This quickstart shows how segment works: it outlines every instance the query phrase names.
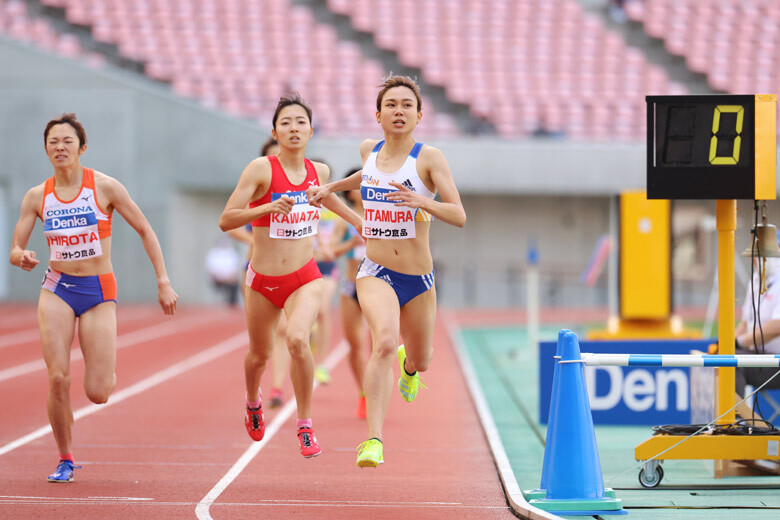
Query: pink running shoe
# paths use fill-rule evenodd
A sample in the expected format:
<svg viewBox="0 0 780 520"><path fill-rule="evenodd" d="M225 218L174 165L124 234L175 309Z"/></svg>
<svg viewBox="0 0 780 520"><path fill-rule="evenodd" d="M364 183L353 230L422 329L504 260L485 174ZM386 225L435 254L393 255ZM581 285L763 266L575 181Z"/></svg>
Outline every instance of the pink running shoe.
<svg viewBox="0 0 780 520"><path fill-rule="evenodd" d="M270 408L275 408L281 406L283 403L283 395L281 389L276 388L272 388L270 392L270 399L269 404Z"/></svg>
<svg viewBox="0 0 780 520"><path fill-rule="evenodd" d="M262 405L256 408L246 407L245 423L246 429L250 437L255 441L259 441L263 439L265 432L265 427L262 406Z"/></svg>
<svg viewBox="0 0 780 520"><path fill-rule="evenodd" d="M311 458L320 455L322 450L317 441L316 437L314 436L312 428L306 427L298 428L297 436L298 435L299 442L301 453L305 458Z"/></svg>

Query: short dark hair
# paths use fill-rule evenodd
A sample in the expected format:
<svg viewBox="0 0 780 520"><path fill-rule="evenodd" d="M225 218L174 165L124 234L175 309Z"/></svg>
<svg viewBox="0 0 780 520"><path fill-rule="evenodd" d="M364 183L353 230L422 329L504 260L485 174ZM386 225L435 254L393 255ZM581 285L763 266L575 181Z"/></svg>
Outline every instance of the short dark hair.
<svg viewBox="0 0 780 520"><path fill-rule="evenodd" d="M312 121L312 109L296 91L285 95L280 98L273 116L272 125L274 129L280 112L284 108L291 105L299 105L306 111L310 124Z"/></svg>
<svg viewBox="0 0 780 520"><path fill-rule="evenodd" d="M75 131L79 140L79 148L87 144L87 139L85 131L83 127L76 117L76 113L62 113L59 117L48 122L44 131L44 143L46 146L49 132L53 126L61 124L69 124Z"/></svg>
<svg viewBox="0 0 780 520"><path fill-rule="evenodd" d="M261 148L260 151L260 157L269 155L268 152L271 147L276 146L278 145L278 141L272 137L269 137L264 143Z"/></svg>
<svg viewBox="0 0 780 520"><path fill-rule="evenodd" d="M419 113L422 109L422 101L419 87L415 80L407 76L392 75L385 78L380 86L381 89L377 95L376 105L377 111L381 111L382 98L389 89L400 86L404 86L410 89L414 94L417 101L417 110Z"/></svg>

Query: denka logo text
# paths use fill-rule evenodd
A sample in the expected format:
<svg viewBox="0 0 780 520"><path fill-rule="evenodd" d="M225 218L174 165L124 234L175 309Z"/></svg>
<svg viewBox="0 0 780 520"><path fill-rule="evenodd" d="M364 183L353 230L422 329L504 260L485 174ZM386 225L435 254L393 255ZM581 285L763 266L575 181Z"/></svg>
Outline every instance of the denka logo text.
<svg viewBox="0 0 780 520"><path fill-rule="evenodd" d="M643 412L653 408L659 411L669 410L670 385L675 385L676 400L673 407L678 411L684 411L689 409L689 379L686 371L679 369L660 369L653 372L640 368L624 371L622 367L612 366L586 366L585 371L586 385L588 389L589 399L592 410L608 410L617 406L622 399L628 409L638 412ZM596 395L596 381L598 371L603 371L607 376L609 383L606 394L599 389L600 395Z"/></svg>

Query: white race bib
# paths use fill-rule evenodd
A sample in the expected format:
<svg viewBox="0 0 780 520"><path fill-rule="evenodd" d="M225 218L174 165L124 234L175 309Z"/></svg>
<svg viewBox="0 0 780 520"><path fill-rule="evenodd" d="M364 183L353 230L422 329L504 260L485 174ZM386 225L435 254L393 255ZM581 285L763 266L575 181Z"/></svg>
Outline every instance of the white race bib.
<svg viewBox="0 0 780 520"><path fill-rule="evenodd" d="M318 231L318 225L320 218L320 209L309 205L305 191L297 191L299 192L271 193L271 202L275 201L284 196L294 199L294 205L292 210L288 215L276 214L271 214L269 232L271 238L280 239L299 239L316 235Z"/></svg>
<svg viewBox="0 0 780 520"><path fill-rule="evenodd" d="M391 189L361 186L361 193L364 209L364 220L362 234L363 238L399 239L416 238L415 216L416 209L398 205L394 202L384 199L386 195L397 190Z"/></svg>
<svg viewBox="0 0 780 520"><path fill-rule="evenodd" d="M70 213L66 210L55 210L47 212L54 215L47 216L44 225L44 231L50 250L50 261L61 261L80 260L95 257L102 255L102 250L98 227L98 221L94 212Z"/></svg>

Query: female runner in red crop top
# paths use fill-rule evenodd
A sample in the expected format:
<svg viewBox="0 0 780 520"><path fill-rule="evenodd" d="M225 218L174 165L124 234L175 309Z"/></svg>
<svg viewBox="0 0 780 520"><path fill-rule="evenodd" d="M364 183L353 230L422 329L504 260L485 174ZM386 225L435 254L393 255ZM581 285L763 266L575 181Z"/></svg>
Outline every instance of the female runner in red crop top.
<svg viewBox="0 0 780 520"><path fill-rule="evenodd" d="M291 358L291 376L298 409L298 436L301 453L306 458L318 456L321 450L313 433L311 419L311 403L313 388L313 362L309 341L312 326L316 318L322 290L322 278L313 259L313 243L319 218L319 209L308 205L305 192L307 188L327 181L330 173L327 165L312 162L304 157L306 146L313 133L311 110L297 93L280 98L274 115L272 135L280 143L279 155L254 159L245 169L220 218L220 227L225 231L252 222L254 245L245 283L253 290L247 291L246 307L250 346L245 359L246 405L245 425L251 438L258 441L263 438L265 430L263 419L260 379L273 350L275 327L283 310L288 320L286 339ZM324 202L325 206L354 224L361 225L361 218L334 195Z"/></svg>

